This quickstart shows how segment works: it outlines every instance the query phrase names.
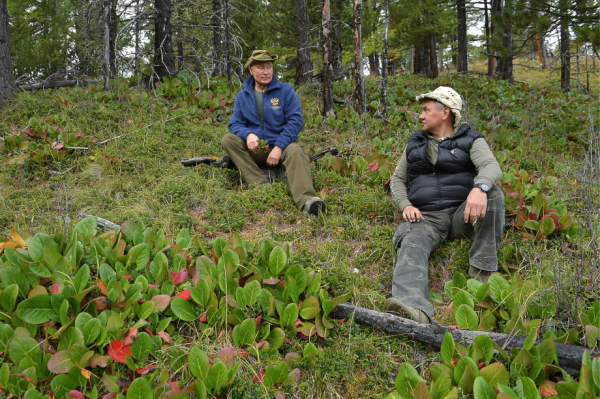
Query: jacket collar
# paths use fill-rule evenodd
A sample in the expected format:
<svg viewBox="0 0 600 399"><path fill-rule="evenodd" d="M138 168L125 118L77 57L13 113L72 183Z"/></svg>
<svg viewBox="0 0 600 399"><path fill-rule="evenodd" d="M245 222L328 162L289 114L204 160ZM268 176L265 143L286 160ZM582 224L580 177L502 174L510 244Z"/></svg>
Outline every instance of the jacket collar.
<svg viewBox="0 0 600 399"><path fill-rule="evenodd" d="M253 94L254 92L255 83L255 79L251 76L244 81L244 90L249 92ZM276 77L273 73L273 78L271 82L270 82L267 90L265 91L267 92L275 88L280 86L280 83Z"/></svg>

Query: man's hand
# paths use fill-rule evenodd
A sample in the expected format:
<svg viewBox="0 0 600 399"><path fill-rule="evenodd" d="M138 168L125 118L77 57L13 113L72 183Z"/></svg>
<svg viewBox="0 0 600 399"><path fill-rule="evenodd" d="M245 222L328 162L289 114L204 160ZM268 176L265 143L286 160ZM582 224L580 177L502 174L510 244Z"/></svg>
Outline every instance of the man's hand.
<svg viewBox="0 0 600 399"><path fill-rule="evenodd" d="M464 222L474 224L479 220L481 220L485 217L487 208L487 194L478 188L473 188L468 197L467 196L466 207L464 213Z"/></svg>
<svg viewBox="0 0 600 399"><path fill-rule="evenodd" d="M252 133L247 134L246 143L249 150L250 151L257 154L258 148L259 137Z"/></svg>
<svg viewBox="0 0 600 399"><path fill-rule="evenodd" d="M404 220L406 220L410 222L419 222L424 219L419 209L411 205L407 205L403 210L403 216Z"/></svg>
<svg viewBox="0 0 600 399"><path fill-rule="evenodd" d="M275 166L279 164L281 157L282 153L282 149L278 146L274 146L272 150L271 150L267 159L267 164L271 166Z"/></svg>

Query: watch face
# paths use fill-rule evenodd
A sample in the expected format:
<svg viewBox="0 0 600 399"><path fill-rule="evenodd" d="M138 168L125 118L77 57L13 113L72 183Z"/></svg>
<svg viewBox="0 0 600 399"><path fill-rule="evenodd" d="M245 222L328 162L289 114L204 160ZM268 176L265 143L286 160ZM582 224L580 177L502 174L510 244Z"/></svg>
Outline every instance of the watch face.
<svg viewBox="0 0 600 399"><path fill-rule="evenodd" d="M489 191L489 186L486 184L479 184L481 185L477 185L485 192Z"/></svg>

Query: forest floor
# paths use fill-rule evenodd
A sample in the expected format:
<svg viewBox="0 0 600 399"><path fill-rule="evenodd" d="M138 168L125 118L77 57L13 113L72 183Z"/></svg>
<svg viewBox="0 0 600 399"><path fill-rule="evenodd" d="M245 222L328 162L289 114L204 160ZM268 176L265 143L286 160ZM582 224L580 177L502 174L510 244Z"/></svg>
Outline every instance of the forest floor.
<svg viewBox="0 0 600 399"><path fill-rule="evenodd" d="M600 300L599 182L600 152L598 72L589 75L591 94L576 91L563 95L556 82L556 71L515 67L516 80L530 85L491 81L486 76L446 74L434 80L408 75L390 77L388 101L391 105L386 124L380 117L379 81L367 80L368 112L360 117L348 106L353 82L337 82L335 89L337 119L322 121L318 86L310 85L297 90L303 105L306 126L299 140L309 155L330 147L339 149L343 162L329 155L311 164L315 187L328 206L323 218L308 218L294 207L287 184L281 181L261 190L243 190L236 171L203 165L183 168L181 159L199 156L223 157L220 140L225 133L235 94L222 79L197 82L191 74L170 80L152 92L125 80L115 81L109 93L96 86L19 93L1 109L0 236L9 238L13 229L26 239L40 232L69 237L84 213L120 224L132 220L175 237L184 228L209 247L219 237L228 239L238 232L250 254L258 252L264 240L290 244L296 260L320 273L325 287L332 297L351 292L354 304L380 311L390 292L395 252L390 241L401 217L385 185L411 133L418 129L416 95L443 85L453 86L465 99L465 119L486 136L504 171L503 187L519 194L507 200L507 226L500 253L500 275L512 284L516 276L534 287L521 307L534 309L521 316L523 324L539 317L541 333L551 331L556 337L581 323L580 316ZM335 326L328 338L310 338L325 353L303 368L299 381L280 387L292 398L378 398L392 393L399 364L412 363L425 377L428 365L441 359L438 353L402 337L391 336L349 321ZM457 272L467 275L469 241L451 241L435 252L430 260L431 298L437 310L436 320L445 325L456 325L447 284ZM526 216L537 223L543 215L530 216L536 200L574 223L548 232L539 227L518 227L517 215L527 206ZM229 398L273 397L275 391L252 381L254 363L245 361ZM188 382L191 376L158 355L154 363L169 375L168 381ZM177 319L170 326L171 335L181 332L184 344L199 331L189 333ZM200 345L219 347L216 337L206 334L196 340ZM289 346L301 352L307 341L292 336ZM507 321L499 320L492 329L503 332ZM536 314L535 308L550 303L552 307ZM576 343L585 344L581 333ZM185 355L190 346L182 345Z"/></svg>

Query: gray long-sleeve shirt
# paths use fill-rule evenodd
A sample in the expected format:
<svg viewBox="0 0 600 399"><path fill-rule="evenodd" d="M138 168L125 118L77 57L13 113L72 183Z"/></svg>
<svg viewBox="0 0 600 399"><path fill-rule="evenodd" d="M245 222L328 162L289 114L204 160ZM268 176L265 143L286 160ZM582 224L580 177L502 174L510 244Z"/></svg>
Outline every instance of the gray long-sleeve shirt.
<svg viewBox="0 0 600 399"><path fill-rule="evenodd" d="M473 143L470 153L471 160L476 168L477 174L474 180L474 184L484 183L491 187L500 181L502 177L502 172L499 164L484 138L478 138ZM408 198L408 190L406 149L405 149L392 177L390 186L393 199L402 211L407 205L412 205ZM435 165L437 163L439 143L445 139L452 137L465 122L462 122L457 125L451 135L443 138L435 138L430 136L426 150L427 157L431 163Z"/></svg>

